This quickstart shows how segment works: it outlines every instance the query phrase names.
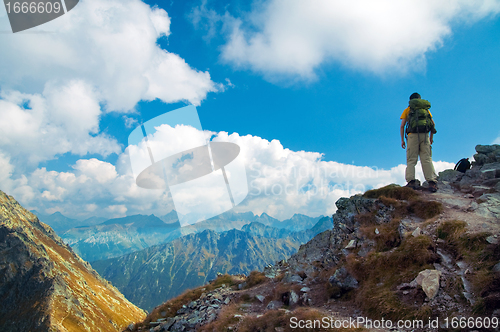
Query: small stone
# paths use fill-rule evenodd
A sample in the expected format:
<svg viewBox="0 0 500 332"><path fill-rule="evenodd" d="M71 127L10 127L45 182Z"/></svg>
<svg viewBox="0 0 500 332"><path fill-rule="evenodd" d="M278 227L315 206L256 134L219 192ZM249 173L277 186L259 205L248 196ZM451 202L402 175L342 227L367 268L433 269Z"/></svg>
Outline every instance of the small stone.
<svg viewBox="0 0 500 332"><path fill-rule="evenodd" d="M292 305L298 303L299 297L295 292L296 291L291 290L290 293L290 304Z"/></svg>
<svg viewBox="0 0 500 332"><path fill-rule="evenodd" d="M415 237L417 237L421 235L421 231L420 227L418 227L412 232L412 236Z"/></svg>
<svg viewBox="0 0 500 332"><path fill-rule="evenodd" d="M303 292L309 292L310 290L310 288L308 287L303 287L303 289L302 287L300 291Z"/></svg>
<svg viewBox="0 0 500 332"><path fill-rule="evenodd" d="M421 271L415 280L418 284L422 286L422 288L429 299L433 299L436 296L439 289L439 280L441 275L441 271L427 269L422 271Z"/></svg>
<svg viewBox="0 0 500 332"><path fill-rule="evenodd" d="M408 295L409 293L409 291L405 291L407 290L403 291L404 296L405 295Z"/></svg>
<svg viewBox="0 0 500 332"><path fill-rule="evenodd" d="M488 236L486 239L487 242L491 244L498 244L498 239L493 236Z"/></svg>
<svg viewBox="0 0 500 332"><path fill-rule="evenodd" d="M375 234L378 235L380 232L377 227L375 230Z"/></svg>
<svg viewBox="0 0 500 332"><path fill-rule="evenodd" d="M500 262L498 263L497 264L493 266L493 272L500 272Z"/></svg>
<svg viewBox="0 0 500 332"><path fill-rule="evenodd" d="M332 286L336 286L342 289L348 289L357 288L358 286L358 282L353 276L349 274L347 270L343 266L338 269L335 272L329 279L329 281Z"/></svg>
<svg viewBox="0 0 500 332"><path fill-rule="evenodd" d="M282 307L283 305L284 304L280 301L272 301L267 305L266 309L271 310L278 309Z"/></svg>
<svg viewBox="0 0 500 332"><path fill-rule="evenodd" d="M262 303L265 301L265 297L261 295L256 295L255 297Z"/></svg>
<svg viewBox="0 0 500 332"><path fill-rule="evenodd" d="M299 275L295 274L293 274L287 273L283 279L283 282L286 283L294 283L301 282L302 280L302 279Z"/></svg>
<svg viewBox="0 0 500 332"><path fill-rule="evenodd" d="M350 240L350 241L346 247L344 248L347 249L355 249L356 247L356 242L353 238L353 240Z"/></svg>

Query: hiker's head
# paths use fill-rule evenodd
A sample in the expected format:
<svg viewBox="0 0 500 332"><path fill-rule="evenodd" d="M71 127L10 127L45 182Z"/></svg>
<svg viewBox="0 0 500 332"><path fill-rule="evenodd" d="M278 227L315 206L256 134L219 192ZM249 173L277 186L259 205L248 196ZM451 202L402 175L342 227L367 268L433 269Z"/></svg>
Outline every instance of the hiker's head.
<svg viewBox="0 0 500 332"><path fill-rule="evenodd" d="M411 100L414 99L421 99L421 98L420 94L415 92L415 93L412 94L409 99Z"/></svg>

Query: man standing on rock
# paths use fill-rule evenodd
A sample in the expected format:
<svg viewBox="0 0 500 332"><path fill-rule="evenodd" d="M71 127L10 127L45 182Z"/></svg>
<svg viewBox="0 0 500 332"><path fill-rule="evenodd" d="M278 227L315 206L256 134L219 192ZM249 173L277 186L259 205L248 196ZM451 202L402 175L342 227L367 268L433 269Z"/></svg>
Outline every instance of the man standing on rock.
<svg viewBox="0 0 500 332"><path fill-rule="evenodd" d="M415 178L415 167L420 156L423 173L425 178L429 185L429 191L433 192L437 192L437 179L432 160L432 150L433 136L436 132L435 125L429 110L431 106L429 101L421 99L421 96L417 93L413 93L410 97L409 106L403 112L400 118L402 119L400 130L402 148L406 150L407 162L406 175L407 187L414 189L418 188L419 184ZM407 137L407 145L405 142L405 133Z"/></svg>

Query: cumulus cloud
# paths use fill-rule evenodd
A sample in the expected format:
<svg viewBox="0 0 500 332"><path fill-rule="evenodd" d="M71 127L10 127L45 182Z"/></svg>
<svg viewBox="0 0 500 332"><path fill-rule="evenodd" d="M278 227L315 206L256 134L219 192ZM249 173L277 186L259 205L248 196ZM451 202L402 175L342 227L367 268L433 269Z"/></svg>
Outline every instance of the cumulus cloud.
<svg viewBox="0 0 500 332"><path fill-rule="evenodd" d="M235 208L238 212L251 211L257 214L265 212L279 219L290 218L295 212L313 216L333 214L336 209L335 202L341 197L347 197L374 188L393 183L404 184L405 165L399 165L387 170L371 167L351 165L322 160L322 154L314 152L296 151L284 148L278 140L269 141L259 137L247 135L220 133L210 133L213 141L231 142L240 145L240 158L247 168L249 194L243 202ZM64 172L49 171L44 168L39 168L27 176L15 178L11 175L12 166L7 158L0 154L0 186L29 207L45 212L59 211L73 217L85 217L96 215L108 217L128 215L138 213L163 215L175 207L170 192L162 190L150 190L141 188L136 185L129 161L129 157L126 152L120 155L116 166L96 159L82 159L77 161L72 171ZM437 161L435 165L437 171L454 167L452 163ZM217 194L208 188L203 188L208 202ZM419 164L417 165L417 176L423 180Z"/></svg>
<svg viewBox="0 0 500 332"><path fill-rule="evenodd" d="M95 88L98 93L96 98L105 104L107 110L129 111L141 100L153 100L158 98L167 103L185 100L196 105L205 98L207 93L220 88L212 81L208 72L202 72L192 68L178 55L171 53L159 47L156 40L170 35L170 18L164 10L156 7L152 8L138 0L88 0L81 2L69 13L57 19L25 32L13 34L0 34L0 73L0 87L32 93L42 91L47 82L64 82L75 79L84 81ZM8 20L5 15L0 15L0 29L9 30Z"/></svg>
<svg viewBox="0 0 500 332"><path fill-rule="evenodd" d="M36 28L15 34L5 33L0 34L0 126L0 159L13 178L20 179L18 175L31 173L41 162L54 159L66 153L82 156L89 154L98 154L105 157L113 153L120 154L122 148L115 138L99 131L99 123L104 111L133 112L138 101L159 99L167 103L181 101L199 104L210 91L219 91L219 85L212 81L209 74L192 68L179 56L161 48L157 41L170 35L170 19L165 10L156 7L152 8L139 0L81 1L70 13ZM5 31L10 30L4 7L0 5L0 30ZM45 198L56 201L64 196L64 191L41 191ZM125 127L132 127L137 121L124 115ZM78 174L85 165L77 163L75 170Z"/></svg>
<svg viewBox="0 0 500 332"><path fill-rule="evenodd" d="M289 0L268 0L255 3L251 12L242 17L234 17L228 14L218 15L204 3L193 11L192 19L195 26L207 29L209 35L213 35L214 27L223 23L223 31L229 31L227 42L222 48L222 59L236 67L249 68L271 78L277 75L297 76L307 80L315 77L315 70L322 64L328 62L339 63L347 67L379 74L389 71L404 71L410 68L417 69L425 67L425 54L440 47L446 38L451 35L453 26L458 22L472 23L487 17L497 15L500 11L500 2L484 0L455 0L449 1L417 0L405 1L391 0L377 1L365 0L347 1L315 0L311 1Z"/></svg>
<svg viewBox="0 0 500 332"><path fill-rule="evenodd" d="M85 218L94 215L109 217L118 217L136 213L161 215L172 210L173 205L167 193L157 190L148 190L137 187L133 176L126 168L122 173L113 164L95 159L79 159L73 167L73 171L62 172L50 171L43 167L37 169L27 176L4 178L0 184L0 188L17 199L29 209L35 209L47 213L58 211L68 216ZM10 166L0 159L1 170ZM19 185L25 183L24 187Z"/></svg>
<svg viewBox="0 0 500 332"><path fill-rule="evenodd" d="M71 81L61 87L54 84L48 84L42 94L28 94L15 91L0 91L0 133L0 150L16 160L21 171L27 166L36 166L39 162L52 159L57 155L69 152L78 155L84 155L88 153L95 153L106 156L112 153L119 153L121 148L115 139L99 132L99 119L101 112L100 106L95 97L96 91L89 85L81 81Z"/></svg>

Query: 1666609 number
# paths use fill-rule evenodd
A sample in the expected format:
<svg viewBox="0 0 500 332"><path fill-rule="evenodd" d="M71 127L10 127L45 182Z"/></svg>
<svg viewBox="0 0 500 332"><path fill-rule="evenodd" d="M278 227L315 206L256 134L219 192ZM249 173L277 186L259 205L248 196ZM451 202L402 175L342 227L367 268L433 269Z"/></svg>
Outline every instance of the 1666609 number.
<svg viewBox="0 0 500 332"><path fill-rule="evenodd" d="M61 2L41 2L5 2L6 9L8 14L13 13L17 14L19 13L28 14L26 13L37 14L42 14L44 13L49 14L54 13L56 14L62 11Z"/></svg>
<svg viewBox="0 0 500 332"><path fill-rule="evenodd" d="M499 317L455 317L451 318L447 317L444 320L445 328L462 329L470 329L493 328L495 329L499 327Z"/></svg>

